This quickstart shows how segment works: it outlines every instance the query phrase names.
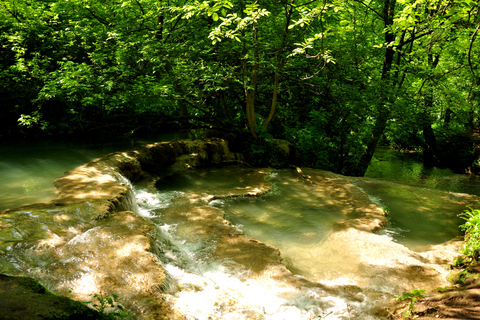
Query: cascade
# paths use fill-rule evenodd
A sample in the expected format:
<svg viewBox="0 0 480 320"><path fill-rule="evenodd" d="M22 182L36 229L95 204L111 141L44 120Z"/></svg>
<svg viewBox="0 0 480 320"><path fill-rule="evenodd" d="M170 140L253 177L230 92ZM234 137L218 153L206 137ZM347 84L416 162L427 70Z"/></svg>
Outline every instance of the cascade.
<svg viewBox="0 0 480 320"><path fill-rule="evenodd" d="M424 252L414 252L383 232L378 234L361 230L371 228L371 222L362 222L366 211L375 209L365 193L341 177L315 170L307 170L313 181L322 182L313 185L298 178L293 170L268 172L269 181L274 184L270 192L254 198L247 196L233 197L232 189L240 193L246 176L252 178L252 169L229 169L201 170L183 174L168 180L166 184L157 184L158 190L154 193L139 189L135 189L140 214L156 223L155 251L162 261L169 278L165 290L168 294L167 301L189 319L310 319L322 317L326 319L384 319L385 313L382 307L414 285L432 289L440 283L446 284L445 277L449 270L437 262L447 263L456 252L455 244L432 246ZM280 249L283 261L290 271L268 266L259 273L253 266L258 258L255 252L238 250L239 259L219 249L225 240L209 226L207 211L213 211L216 215L227 219L232 228Z"/></svg>
<svg viewBox="0 0 480 320"><path fill-rule="evenodd" d="M3 228L0 232L0 272L12 275L22 274L36 278L55 293L67 295L81 301L89 300L92 294L106 292L118 294L123 305L141 319L161 318L167 315L172 319L385 319L383 306L392 301L394 296L416 288L433 289L446 284L447 266L458 252L458 241L443 242L457 236L455 232L441 235L416 247L411 245L419 240L410 236L419 233L396 218L406 216L411 220L419 219L426 225L439 220L454 227L457 222L452 219L467 205L479 205L476 196L411 187L368 179L349 178L318 170L305 169L301 176L297 171L229 167L191 170L192 168L241 160L239 155L230 153L224 141L181 141L146 146L143 150L111 154L71 170L55 182L59 198L48 203L3 211L0 217ZM387 220L381 207L390 207L391 214ZM141 179L147 179L147 189Z"/></svg>

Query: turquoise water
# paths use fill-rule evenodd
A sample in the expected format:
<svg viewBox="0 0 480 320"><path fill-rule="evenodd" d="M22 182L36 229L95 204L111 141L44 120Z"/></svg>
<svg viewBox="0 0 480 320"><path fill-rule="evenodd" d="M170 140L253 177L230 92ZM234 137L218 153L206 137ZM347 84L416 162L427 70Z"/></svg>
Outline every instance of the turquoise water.
<svg viewBox="0 0 480 320"><path fill-rule="evenodd" d="M480 196L480 177L472 175L454 173L450 169L433 167L429 168L425 167L422 162L418 160L418 155L410 154L401 154L394 150L387 148L378 148L364 177L374 179L391 181L396 183L452 192L472 194Z"/></svg>
<svg viewBox="0 0 480 320"><path fill-rule="evenodd" d="M472 175L454 173L450 169L438 168L427 168L412 155L401 155L388 148L379 148L364 178L353 180L354 184L361 188L370 196L373 201L390 212L389 219L390 223L382 232L390 235L397 241L405 244L412 248L422 249L425 245L440 243L462 235L458 226L465 221L457 217L469 206L480 208L479 204L475 196L480 195L480 178Z"/></svg>
<svg viewBox="0 0 480 320"><path fill-rule="evenodd" d="M55 199L55 189L52 181L62 176L67 171L73 169L94 159L116 151L129 150L148 143L170 140L176 136L166 135L155 140L130 140L102 141L88 143L56 142L22 143L6 146L0 146L0 210L47 201Z"/></svg>
<svg viewBox="0 0 480 320"><path fill-rule="evenodd" d="M168 299L193 320L200 314L213 319L226 319L226 314L236 313L234 319L249 319L244 310L255 310L254 319L311 319L330 314L332 319L385 319L375 313L377 308L392 300L394 295L399 295L416 287L431 289L446 277L447 269L434 264L448 264L446 256L457 254L454 247L448 254L441 244L454 238L459 234L457 212L476 197L368 178L352 178L312 169L303 169L304 174L310 176L310 182L301 177L296 170L267 170L247 168L214 168L188 171L157 182L157 193L138 195L140 206L148 209L145 215L160 226L169 240L163 241L166 269L183 289ZM262 258L234 246L224 257L215 248L225 241L199 212L209 213L208 207L214 207L216 215L223 217L245 235L279 249L284 264L299 282L292 284L286 275L265 273L260 276L250 272L249 268ZM355 223L342 223L364 217L363 213L381 210L370 201L384 206L389 205L391 222L386 228L374 233L357 229ZM262 183L264 177L255 170L261 170L272 187L270 192L256 197L228 197L230 190L239 191ZM446 273L437 279L414 272L415 268L426 271L435 268ZM237 261L229 254L234 251L243 258ZM264 292L259 283L267 284L272 291ZM287 308L294 316L288 317L281 308ZM260 293L258 299L242 300ZM301 292L293 292L291 288L301 288Z"/></svg>

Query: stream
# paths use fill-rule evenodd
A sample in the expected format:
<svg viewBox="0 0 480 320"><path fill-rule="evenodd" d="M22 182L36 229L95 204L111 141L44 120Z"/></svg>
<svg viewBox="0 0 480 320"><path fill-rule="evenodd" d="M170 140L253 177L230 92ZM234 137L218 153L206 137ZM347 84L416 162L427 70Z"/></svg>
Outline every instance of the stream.
<svg viewBox="0 0 480 320"><path fill-rule="evenodd" d="M65 172L92 160L112 152L132 149L154 141L165 141L181 137L177 134L163 134L156 139L132 140L115 140L103 142L99 141L88 143L60 142L56 141L37 143L24 142L13 145L0 146L0 202L0 210L52 200L55 196L55 189L52 181L62 176Z"/></svg>
<svg viewBox="0 0 480 320"><path fill-rule="evenodd" d="M437 286L447 285L448 265L458 252L458 245L452 241L461 235L458 226L463 221L457 217L468 206L478 205L478 178L455 174L447 170L423 168L418 162L394 159L386 152L378 155L364 178L350 178L319 170L303 168L303 176L293 169L276 170L265 168L228 167L196 169L160 179L154 186L132 185L138 205L137 214L155 223L154 252L161 259L168 278L162 286L167 302L186 319L386 319L384 307L398 295L416 288L425 288L431 295ZM0 209L53 199L54 191L51 181L63 172L104 153L111 148L63 148L18 150L0 154L0 173L4 178L0 183ZM18 255L14 252L6 256L8 263L22 273L49 274L53 279L64 266L81 264L79 252L70 252L68 246L55 254L63 258L52 264L49 253L39 256ZM105 227L101 224L67 242L73 248L90 242L101 253L109 240L101 237L100 230ZM67 279L61 286L78 291L88 287L93 279ZM383 212L389 212L387 224L378 229L366 215L370 212ZM112 226L104 226L112 229L112 239L123 238Z"/></svg>
<svg viewBox="0 0 480 320"><path fill-rule="evenodd" d="M190 319L383 319L382 307L396 295L409 291L416 285L433 290L439 283L425 275L434 272L445 277L449 270L438 262L447 263L456 253L456 249L441 244L460 236L458 225L462 222L456 215L465 209L465 205L470 199L468 195L428 189L367 178L348 178L318 170L304 169L304 173L312 178L314 184L304 181L295 170L282 170L235 168L201 169L177 175L157 184L155 194L137 188L137 198L141 214L155 221L161 231L161 250L166 268L176 285L168 301ZM228 254L218 253L217 247L224 239L199 221L203 217L192 214L199 208L212 207L238 230L247 236L279 249L284 263L294 276L259 273L253 268L259 256L240 251L244 257L240 259ZM358 230L344 221L356 221L370 201L390 208L390 223L375 234ZM253 185L264 178L273 186L271 191L259 197L229 197L230 191ZM347 190L349 184L356 187Z"/></svg>

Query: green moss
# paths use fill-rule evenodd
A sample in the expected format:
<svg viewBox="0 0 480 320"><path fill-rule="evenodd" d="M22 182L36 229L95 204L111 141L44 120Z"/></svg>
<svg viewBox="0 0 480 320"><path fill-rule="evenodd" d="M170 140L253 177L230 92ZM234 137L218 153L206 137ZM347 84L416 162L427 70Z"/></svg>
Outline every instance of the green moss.
<svg viewBox="0 0 480 320"><path fill-rule="evenodd" d="M2 310L1 319L29 320L46 319L66 320L111 319L109 317L89 308L82 303L62 296L58 296L48 290L37 281L31 278L25 277L12 277L4 275L0 275L0 310Z"/></svg>

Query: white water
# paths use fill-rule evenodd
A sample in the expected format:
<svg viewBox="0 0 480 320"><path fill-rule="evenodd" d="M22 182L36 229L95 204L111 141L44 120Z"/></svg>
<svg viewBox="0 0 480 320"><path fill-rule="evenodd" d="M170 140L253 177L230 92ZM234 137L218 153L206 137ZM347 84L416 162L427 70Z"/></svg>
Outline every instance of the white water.
<svg viewBox="0 0 480 320"><path fill-rule="evenodd" d="M379 235L350 228L330 229L343 219L356 219L356 207L366 204L358 190L350 190L345 181L335 184L330 181L313 185L297 179L293 171L269 174L275 184L274 191L258 198L241 198L208 200L210 191L228 194L228 190L235 187L234 180L255 176L250 172L216 169L212 171L200 170L180 176L178 180L169 179L165 191L149 192L137 189L136 195L140 214L157 223L157 251L171 280L163 287L168 294L168 302L189 320L200 319L385 319L382 307L394 300L394 296L418 288L436 288L449 271L445 266L456 250L437 252L435 248L422 252L414 252L398 242L399 235L404 236L409 230L388 229ZM282 273L274 266L259 273L251 272L247 266L218 256L215 252L219 240L213 231L208 237L195 234L198 226L189 224L200 217L192 217L195 206L216 208L248 236L279 248L286 264L292 273Z"/></svg>
<svg viewBox="0 0 480 320"><path fill-rule="evenodd" d="M182 192L173 191L152 193L142 190L137 190L137 198L140 214L157 222L157 242L159 254L164 263L164 267L172 279L168 287L168 301L182 314L188 319L309 319L349 319L354 315L362 315L362 319L380 319L372 315L364 314L376 303L366 298L360 291L353 297L341 289L335 289L342 285L355 291L355 281L347 278L338 278L333 281L311 282L300 276L279 277L274 270L258 275L253 274L242 265L227 259L213 260L211 254L216 244L215 238L197 242L178 235L178 224L163 224L162 210L175 205L175 200L184 196ZM214 200L210 205L222 206L222 200ZM386 298L380 294L376 297L382 300Z"/></svg>
<svg viewBox="0 0 480 320"><path fill-rule="evenodd" d="M330 296L320 288L313 286L296 287L267 274L260 277L255 277L241 265L229 260L217 261L209 260L209 254L215 245L215 239L210 243L191 243L175 235L176 225L170 225L164 224L157 227L162 236L164 245L162 249L165 269L174 280L175 288L168 296L168 301L188 319L269 319L273 320L290 319L347 319L351 308L360 308L361 303L350 301L340 296ZM140 210L146 216L162 218L157 209L166 208L171 198L164 194L152 194L142 190L138 195ZM377 319L373 317L365 317L362 319Z"/></svg>

